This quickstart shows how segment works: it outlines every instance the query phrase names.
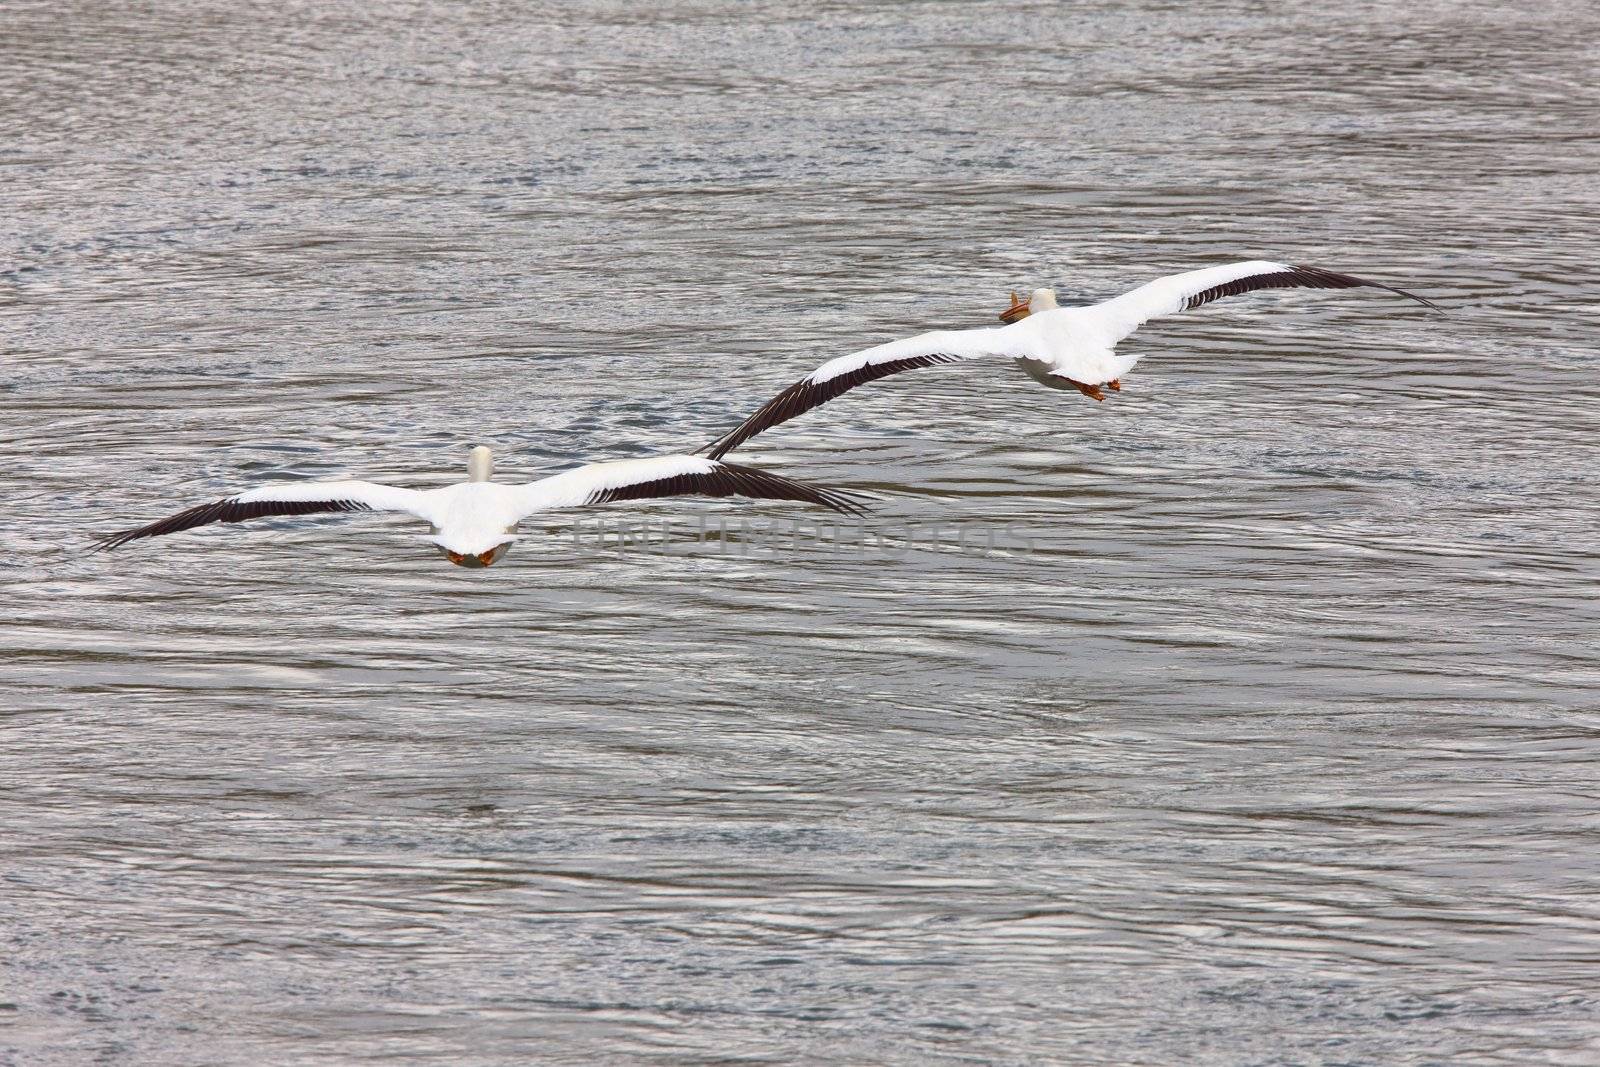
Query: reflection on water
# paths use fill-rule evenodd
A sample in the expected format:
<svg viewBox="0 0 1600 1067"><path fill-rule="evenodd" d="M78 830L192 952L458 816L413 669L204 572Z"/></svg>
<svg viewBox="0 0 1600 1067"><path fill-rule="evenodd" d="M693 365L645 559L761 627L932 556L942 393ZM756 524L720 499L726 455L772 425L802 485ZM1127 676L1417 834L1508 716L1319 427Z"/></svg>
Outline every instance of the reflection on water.
<svg viewBox="0 0 1600 1067"><path fill-rule="evenodd" d="M1596 747L1596 407L1594 11L1576 3L1199 12L1174 5L745 5L588 5L537 14L486 0L452 7L16 4L0 15L3 403L6 626L0 630L0 1061L284 1062L435 1057L466 1062L1593 1062L1600 1050ZM469 443L495 445L515 478L575 462L698 447L825 357L923 328L991 323L1013 288L1098 298L1167 271L1260 254L1373 276L1447 304L1442 318L1383 292L1258 294L1150 325L1129 342L1149 357L1105 405L1042 390L1009 368L954 366L879 383L760 437L741 457L881 497L872 530L897 552L754 543L753 525L816 519L784 505L673 502L601 513L674 531L651 545L595 545L554 517L492 571L449 568L401 520L306 520L207 530L93 556L87 538L268 477L358 476L425 487L452 478ZM941 524L1026 538L1028 551L969 552L903 534Z"/></svg>

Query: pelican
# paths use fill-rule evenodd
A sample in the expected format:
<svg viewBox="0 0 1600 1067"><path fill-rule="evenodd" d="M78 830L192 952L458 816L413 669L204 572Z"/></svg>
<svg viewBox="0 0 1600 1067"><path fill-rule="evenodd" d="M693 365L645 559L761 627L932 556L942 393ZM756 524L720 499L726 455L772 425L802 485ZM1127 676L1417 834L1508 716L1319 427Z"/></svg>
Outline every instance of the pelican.
<svg viewBox="0 0 1600 1067"><path fill-rule="evenodd" d="M1000 316L1006 326L929 332L835 358L778 394L737 427L702 450L716 460L760 432L787 421L862 384L906 370L992 357L1013 358L1030 377L1051 388L1075 389L1100 402L1106 398L1101 386L1120 392L1122 378L1142 357L1116 354L1115 345L1151 318L1192 309L1220 298L1263 289L1303 287L1325 289L1375 287L1404 296L1438 311L1432 302L1396 287L1311 267L1255 259L1167 276L1101 303L1079 307L1059 307L1054 289L1036 288L1026 302L1016 300Z"/></svg>
<svg viewBox="0 0 1600 1067"><path fill-rule="evenodd" d="M434 529L426 538L454 565L486 568L499 560L517 539L517 524L534 513L610 502L685 495L735 496L814 503L847 514L863 514L863 508L854 495L778 476L761 470L695 456L675 455L589 464L524 485L492 483L492 450L480 445L469 450L468 481L430 490L417 490L362 481L329 481L270 485L197 506L151 523L97 538L96 550L115 548L139 539L170 534L217 522L232 523L255 518L329 512L397 511L428 521Z"/></svg>

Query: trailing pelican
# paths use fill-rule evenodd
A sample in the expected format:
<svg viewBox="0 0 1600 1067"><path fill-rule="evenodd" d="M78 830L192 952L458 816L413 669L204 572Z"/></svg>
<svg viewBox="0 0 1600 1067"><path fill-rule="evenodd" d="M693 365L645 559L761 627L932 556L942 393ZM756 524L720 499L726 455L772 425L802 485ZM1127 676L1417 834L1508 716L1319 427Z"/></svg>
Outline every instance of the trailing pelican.
<svg viewBox="0 0 1600 1067"><path fill-rule="evenodd" d="M1026 374L1050 388L1075 389L1100 402L1106 398L1101 386L1120 391L1120 380L1142 357L1116 354L1115 345L1149 319L1198 307L1219 298L1262 289L1297 287L1335 289L1369 286L1388 290L1438 310L1431 301L1392 286L1310 267L1266 261L1246 261L1167 276L1101 303L1080 307L1058 307L1054 289L1035 289L1026 302L1016 300L1000 317L1007 326L930 332L835 358L772 398L745 421L702 451L717 459L755 435L795 417L857 386L901 371L990 357L1015 359Z"/></svg>
<svg viewBox="0 0 1600 1067"><path fill-rule="evenodd" d="M678 455L590 464L523 485L491 483L492 459L490 448L478 445L469 451L468 481L430 490L415 490L362 481L305 482L270 485L191 508L147 525L99 537L96 549L115 548L141 538L170 534L217 522L230 523L254 518L329 512L385 511L406 513L431 523L434 531L426 537L455 565L486 568L501 558L519 536L514 532L520 521L538 512L618 501L685 495L731 496L800 501L851 514L864 513L854 496L759 470L696 456Z"/></svg>

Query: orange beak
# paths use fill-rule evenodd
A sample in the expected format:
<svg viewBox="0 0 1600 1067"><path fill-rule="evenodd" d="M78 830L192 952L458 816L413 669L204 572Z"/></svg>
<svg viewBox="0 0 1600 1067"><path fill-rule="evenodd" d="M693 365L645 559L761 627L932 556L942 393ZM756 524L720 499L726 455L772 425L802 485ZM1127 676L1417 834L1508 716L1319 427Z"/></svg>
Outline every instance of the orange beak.
<svg viewBox="0 0 1600 1067"><path fill-rule="evenodd" d="M1012 305L998 316L1003 322L1010 324L1025 318L1030 314L1028 301L1020 299L1014 290L1011 294Z"/></svg>

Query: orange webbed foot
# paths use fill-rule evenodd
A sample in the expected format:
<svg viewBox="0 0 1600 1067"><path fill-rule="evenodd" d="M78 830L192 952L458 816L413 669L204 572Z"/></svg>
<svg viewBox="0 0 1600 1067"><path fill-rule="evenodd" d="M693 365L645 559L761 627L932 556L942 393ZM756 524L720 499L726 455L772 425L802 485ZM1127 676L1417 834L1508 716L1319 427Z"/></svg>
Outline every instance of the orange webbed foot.
<svg viewBox="0 0 1600 1067"><path fill-rule="evenodd" d="M1121 387L1119 379L1112 379L1105 383L1105 385L1114 391L1120 392L1122 387Z"/></svg>

